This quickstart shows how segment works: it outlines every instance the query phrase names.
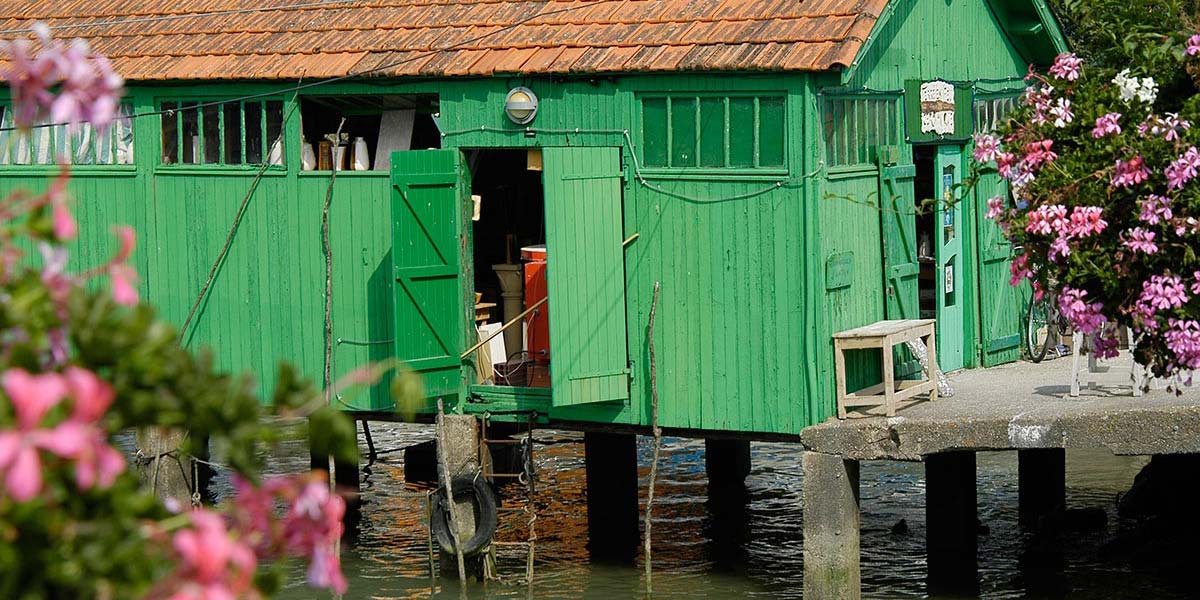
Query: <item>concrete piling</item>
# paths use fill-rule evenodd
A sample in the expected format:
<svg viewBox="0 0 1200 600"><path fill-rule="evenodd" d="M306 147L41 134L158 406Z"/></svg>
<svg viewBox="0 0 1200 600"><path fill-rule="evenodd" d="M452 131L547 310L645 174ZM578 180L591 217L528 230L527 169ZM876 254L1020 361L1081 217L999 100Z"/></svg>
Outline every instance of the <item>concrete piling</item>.
<svg viewBox="0 0 1200 600"><path fill-rule="evenodd" d="M1059 513L1065 510L1065 449L1048 448L1018 450L1018 482L1019 520L1022 525L1028 527L1036 525L1045 516Z"/></svg>
<svg viewBox="0 0 1200 600"><path fill-rule="evenodd" d="M636 436L632 434L589 432L584 435L589 548L593 558L627 563L632 560L639 542L639 511Z"/></svg>
<svg viewBox="0 0 1200 600"><path fill-rule="evenodd" d="M194 481L196 470L191 457L179 450L187 435L183 430L147 428L137 431L135 444L142 457L138 464L139 479L145 489L153 490L157 497L164 500L172 499L184 506L190 506L193 489L197 489L198 482Z"/></svg>
<svg viewBox="0 0 1200 600"><path fill-rule="evenodd" d="M804 599L809 600L841 599L855 600L861 597L860 554L859 461L845 460L840 456L804 451L803 458L804 483L803 487L804 507L803 519L804 535Z"/></svg>
<svg viewBox="0 0 1200 600"><path fill-rule="evenodd" d="M926 515L929 594L974 595L978 592L977 541L979 523L977 518L976 457L974 451L958 451L928 455L925 459L926 485Z"/></svg>

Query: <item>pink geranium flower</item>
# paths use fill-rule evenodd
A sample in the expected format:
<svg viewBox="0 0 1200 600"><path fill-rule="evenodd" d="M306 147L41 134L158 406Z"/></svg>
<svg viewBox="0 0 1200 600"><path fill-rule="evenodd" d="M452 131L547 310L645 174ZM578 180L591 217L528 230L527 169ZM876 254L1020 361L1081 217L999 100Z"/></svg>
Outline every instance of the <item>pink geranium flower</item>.
<svg viewBox="0 0 1200 600"><path fill-rule="evenodd" d="M1153 254L1157 253L1159 249L1155 241L1156 233L1151 231L1148 231L1140 227L1136 227L1125 232L1121 243L1135 252L1141 252L1147 254Z"/></svg>
<svg viewBox="0 0 1200 600"><path fill-rule="evenodd" d="M1049 71L1056 79L1064 79L1068 81L1075 81L1080 77L1083 60L1073 53L1062 53L1057 56Z"/></svg>
<svg viewBox="0 0 1200 600"><path fill-rule="evenodd" d="M1001 151L1001 142L998 137L985 133L976 136L973 154L975 161L981 163L986 163L996 159L999 155Z"/></svg>
<svg viewBox="0 0 1200 600"><path fill-rule="evenodd" d="M1171 207L1172 201L1169 197L1153 194L1139 201L1141 210L1138 219L1151 225L1157 225L1161 222L1166 221L1170 221L1173 217L1173 212Z"/></svg>
<svg viewBox="0 0 1200 600"><path fill-rule="evenodd" d="M206 510L198 510L191 513L192 527L175 532L172 543L180 559L180 566L175 576L177 591L170 596L171 600L199 600L234 599L252 590L252 579L258 563L253 551L246 545L232 538L220 516Z"/></svg>
<svg viewBox="0 0 1200 600"><path fill-rule="evenodd" d="M1193 34L1187 41L1186 53L1190 56L1194 56L1200 53L1200 34Z"/></svg>
<svg viewBox="0 0 1200 600"><path fill-rule="evenodd" d="M1122 117L1121 113L1111 112L1096 119L1095 126L1092 132L1092 136L1098 139L1110 135L1118 135L1122 133L1122 129L1119 122Z"/></svg>
<svg viewBox="0 0 1200 600"><path fill-rule="evenodd" d="M1134 185L1141 184L1149 178L1150 172L1141 156L1136 156L1128 161L1118 160L1115 165L1115 171L1110 183L1115 187L1130 187Z"/></svg>
<svg viewBox="0 0 1200 600"><path fill-rule="evenodd" d="M1059 307L1064 317L1068 319L1076 329L1085 334L1092 334L1101 328L1108 319L1102 314L1103 304L1099 302L1088 303L1085 299L1089 293L1085 290L1072 288L1064 285L1062 292L1059 296Z"/></svg>
<svg viewBox="0 0 1200 600"><path fill-rule="evenodd" d="M1139 303L1149 308L1153 311L1177 308L1187 302L1188 298L1185 286L1179 276L1167 276L1155 275L1143 283L1143 290L1139 299Z"/></svg>
<svg viewBox="0 0 1200 600"><path fill-rule="evenodd" d="M40 449L57 449L71 440L62 439L39 427L46 414L64 398L67 389L56 374L32 375L22 369L11 369L3 375L3 387L12 405L17 423L17 429L0 431L0 471L5 473L4 483L7 494L17 501L27 501L32 499L41 491L43 483Z"/></svg>
<svg viewBox="0 0 1200 600"><path fill-rule="evenodd" d="M1200 153L1195 146L1192 146L1168 166L1165 171L1168 182L1168 189L1180 189L1188 182L1197 177L1197 172L1200 167Z"/></svg>

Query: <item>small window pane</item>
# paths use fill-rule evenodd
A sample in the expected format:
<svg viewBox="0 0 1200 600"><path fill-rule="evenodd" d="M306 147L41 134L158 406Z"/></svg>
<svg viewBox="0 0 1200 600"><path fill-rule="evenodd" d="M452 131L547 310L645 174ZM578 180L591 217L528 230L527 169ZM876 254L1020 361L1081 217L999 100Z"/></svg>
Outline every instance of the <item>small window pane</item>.
<svg viewBox="0 0 1200 600"><path fill-rule="evenodd" d="M700 167L725 167L725 103L723 98L703 98L700 104Z"/></svg>
<svg viewBox="0 0 1200 600"><path fill-rule="evenodd" d="M181 133L183 141L181 164L196 164L200 163L201 140L199 128L199 110L195 102L182 105L180 114L182 123L181 128Z"/></svg>
<svg viewBox="0 0 1200 600"><path fill-rule="evenodd" d="M161 163L166 164L175 164L179 162L178 150L179 134L177 127L177 117L178 103L172 102L164 102L161 107L163 112L160 117L161 121L162 141L162 150Z"/></svg>
<svg viewBox="0 0 1200 600"><path fill-rule="evenodd" d="M784 112L784 100L780 98L762 98L760 102L759 131L759 165L765 167L779 167L784 165L785 141Z"/></svg>
<svg viewBox="0 0 1200 600"><path fill-rule="evenodd" d="M246 102L244 106L245 124L246 129L245 138L245 148L246 164L262 164L264 147L263 136L262 104L257 102Z"/></svg>
<svg viewBox="0 0 1200 600"><path fill-rule="evenodd" d="M269 162L273 165L284 165L283 154L282 132L283 122L283 103L279 101L268 101L266 104L266 114L267 138L269 146Z"/></svg>
<svg viewBox="0 0 1200 600"><path fill-rule="evenodd" d="M697 167L696 137L697 133L696 123L697 113L697 103L695 98L672 98L670 107L671 111L671 167Z"/></svg>
<svg viewBox="0 0 1200 600"><path fill-rule="evenodd" d="M221 147L220 140L220 125L219 106L212 105L202 108L203 146L203 164L221 164L220 151Z"/></svg>
<svg viewBox="0 0 1200 600"><path fill-rule="evenodd" d="M646 166L655 167L667 167L667 100L663 98L648 98L643 101L643 140Z"/></svg>
<svg viewBox="0 0 1200 600"><path fill-rule="evenodd" d="M224 160L226 164L242 164L242 129L240 105L235 102L222 105L222 109L224 120Z"/></svg>
<svg viewBox="0 0 1200 600"><path fill-rule="evenodd" d="M729 122L730 139L729 143L730 167L754 167L755 128L754 115L754 98L729 98Z"/></svg>

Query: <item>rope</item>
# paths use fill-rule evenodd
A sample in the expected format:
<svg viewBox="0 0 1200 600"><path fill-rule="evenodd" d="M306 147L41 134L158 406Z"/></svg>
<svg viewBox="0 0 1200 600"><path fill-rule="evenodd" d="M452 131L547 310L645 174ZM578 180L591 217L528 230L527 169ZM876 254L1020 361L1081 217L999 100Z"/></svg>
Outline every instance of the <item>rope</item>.
<svg viewBox="0 0 1200 600"><path fill-rule="evenodd" d="M648 334L650 381L652 400L652 431L654 437L653 456L649 478L647 499L644 522L645 535L644 540L646 591L648 597L652 595L652 555L651 551L652 527L652 508L654 497L656 479L661 447L662 431L658 424L658 394L656 376L656 356L654 342L654 327L657 306L662 283L655 281L652 304L649 315Z"/></svg>
<svg viewBox="0 0 1200 600"><path fill-rule="evenodd" d="M233 243L249 203L264 173L271 161L263 161L248 189L236 213L232 224L224 244L217 258L213 264L202 288L180 330L179 338L182 342L190 325L216 277ZM285 124L298 105L298 98L294 96L283 121ZM274 143L282 146L283 128Z"/></svg>

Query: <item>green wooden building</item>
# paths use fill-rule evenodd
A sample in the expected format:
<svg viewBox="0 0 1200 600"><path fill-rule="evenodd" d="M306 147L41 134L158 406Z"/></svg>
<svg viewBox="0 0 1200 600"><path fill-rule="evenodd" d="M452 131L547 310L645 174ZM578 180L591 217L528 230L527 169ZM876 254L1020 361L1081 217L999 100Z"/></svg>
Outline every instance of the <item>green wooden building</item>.
<svg viewBox="0 0 1200 600"><path fill-rule="evenodd" d="M987 180L965 197L959 189L974 132L990 128L1016 103L1029 63L1047 65L1065 45L1045 0L775 0L470 2L348 1L254 8L233 0L204 3L203 12L160 1L61 4L39 0L0 9L0 38L20 36L35 19L48 21L59 37L84 37L129 79L124 121L105 135L46 126L23 138L0 122L0 189L45 187L55 155L70 155L82 234L73 264L97 264L113 250L109 224L130 223L140 235L135 259L145 297L173 322L185 322L236 222L235 236L182 339L184 345L212 347L224 367L262 374L265 392L276 363L290 360L319 382L324 367L326 266L321 219L336 160L342 159L330 200L333 371L340 375L369 361L399 357L421 374L430 400L407 418L426 419L437 397L461 412L503 414L536 411L541 423L646 426L650 419L649 320L656 282L661 285L653 331L661 425L680 432L792 435L834 413L832 333L887 318L937 318L939 362L946 371L1017 360L1022 297L1008 286L1009 246L982 214L985 199L1006 190L999 180ZM520 247L545 243L548 295L548 322L549 363L520 386L497 385L461 354L478 340L475 291L483 303L502 304L494 263L520 264ZM340 402L365 418L396 418L385 386ZM867 356L851 365L852 376L864 383L877 376L878 362ZM947 195L957 201L924 212L922 200Z"/></svg>

